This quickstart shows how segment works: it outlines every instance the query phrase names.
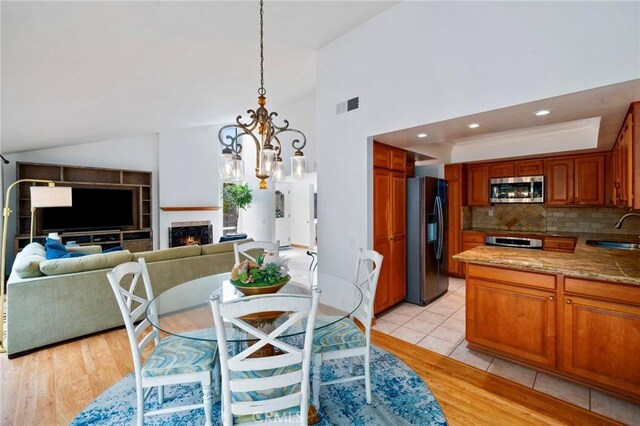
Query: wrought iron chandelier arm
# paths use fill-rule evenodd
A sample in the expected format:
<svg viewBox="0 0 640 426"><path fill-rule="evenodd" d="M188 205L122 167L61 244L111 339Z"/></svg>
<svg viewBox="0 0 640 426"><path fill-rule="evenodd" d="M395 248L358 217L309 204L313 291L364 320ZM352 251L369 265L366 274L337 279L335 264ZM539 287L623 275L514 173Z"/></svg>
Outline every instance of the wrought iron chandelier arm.
<svg viewBox="0 0 640 426"><path fill-rule="evenodd" d="M306 136L302 131L296 129L288 128L288 123L285 119L286 127L279 130L274 133L274 138L279 141L279 134L289 132L297 133L301 138L295 138L291 143L292 147L296 150L296 153L302 153L302 151L306 145L307 141Z"/></svg>

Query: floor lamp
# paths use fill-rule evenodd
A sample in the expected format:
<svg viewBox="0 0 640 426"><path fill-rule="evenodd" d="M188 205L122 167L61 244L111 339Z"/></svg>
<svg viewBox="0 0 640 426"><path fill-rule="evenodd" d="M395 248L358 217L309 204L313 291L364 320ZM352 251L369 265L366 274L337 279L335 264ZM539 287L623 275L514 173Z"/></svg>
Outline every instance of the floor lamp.
<svg viewBox="0 0 640 426"><path fill-rule="evenodd" d="M0 352L7 352L4 343L4 324L5 280L6 256L6 246L8 222L9 217L12 211L9 207L11 190L17 185L21 183L47 183L49 186L31 186L31 223L30 242L33 238L34 222L34 216L35 208L50 207L62 207L71 206L71 187L56 187L54 182L49 180L33 179L21 179L8 186L6 194L4 207L2 213L3 219L2 246L0 264Z"/></svg>

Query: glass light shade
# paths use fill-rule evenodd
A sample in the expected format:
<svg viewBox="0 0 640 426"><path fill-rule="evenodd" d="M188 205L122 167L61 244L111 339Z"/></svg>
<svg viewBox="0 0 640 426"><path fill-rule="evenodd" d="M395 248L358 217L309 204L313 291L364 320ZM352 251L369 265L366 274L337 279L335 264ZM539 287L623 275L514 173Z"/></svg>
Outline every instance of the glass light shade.
<svg viewBox="0 0 640 426"><path fill-rule="evenodd" d="M235 168L234 161L234 155L230 153L221 153L219 159L219 177L223 179L232 179L234 176L234 166Z"/></svg>
<svg viewBox="0 0 640 426"><path fill-rule="evenodd" d="M31 202L31 207L35 208L54 207L67 207L72 206L72 192L71 187L41 186L30 186Z"/></svg>
<svg viewBox="0 0 640 426"><path fill-rule="evenodd" d="M273 175L274 181L278 182L282 182L284 180L285 176L285 172L284 165L283 161L279 160L280 161L276 161L276 164Z"/></svg>
<svg viewBox="0 0 640 426"><path fill-rule="evenodd" d="M233 168L232 177L231 179L235 182L242 182L244 179L244 161L241 159L234 159L233 162Z"/></svg>
<svg viewBox="0 0 640 426"><path fill-rule="evenodd" d="M274 170L276 161L276 151L273 149L266 149L262 148L260 154L260 160L258 170L258 174L266 177L270 177Z"/></svg>
<svg viewBox="0 0 640 426"><path fill-rule="evenodd" d="M302 156L298 156L294 155L291 159L291 163L292 177L295 179L303 179L306 175L306 157Z"/></svg>

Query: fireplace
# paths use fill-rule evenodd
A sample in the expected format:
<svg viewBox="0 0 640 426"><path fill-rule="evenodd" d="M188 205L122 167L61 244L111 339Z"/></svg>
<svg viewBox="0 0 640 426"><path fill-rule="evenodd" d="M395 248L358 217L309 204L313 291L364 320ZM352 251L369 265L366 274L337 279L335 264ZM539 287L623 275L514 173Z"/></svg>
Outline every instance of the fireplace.
<svg viewBox="0 0 640 426"><path fill-rule="evenodd" d="M200 221L198 222L172 222L169 231L169 247L175 247L193 245L200 245L211 244L213 241L213 235L211 221Z"/></svg>

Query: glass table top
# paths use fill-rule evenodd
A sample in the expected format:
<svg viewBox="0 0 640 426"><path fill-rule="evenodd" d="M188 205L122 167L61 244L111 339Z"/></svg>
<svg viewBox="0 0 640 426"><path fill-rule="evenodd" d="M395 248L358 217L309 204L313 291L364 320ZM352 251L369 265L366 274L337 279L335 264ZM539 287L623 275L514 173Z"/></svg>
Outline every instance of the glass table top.
<svg viewBox="0 0 640 426"><path fill-rule="evenodd" d="M209 300L213 293L219 294L222 302L246 297L229 282L230 272L196 279L179 285L165 291L155 297L146 308L145 316L155 328L172 335L190 339L216 341L212 312ZM307 295L311 298L310 281L317 285L321 291L315 329L319 329L338 322L356 311L361 304L363 296L359 287L350 281L330 274L320 273L293 273L291 279L277 294ZM289 312L268 312L263 314L253 315L244 319L254 327L266 332L273 330L289 318ZM225 323L225 329L228 342L253 340L256 338L229 323ZM280 336L287 337L303 333L302 324L298 324Z"/></svg>

